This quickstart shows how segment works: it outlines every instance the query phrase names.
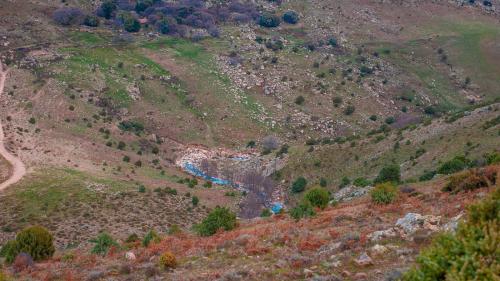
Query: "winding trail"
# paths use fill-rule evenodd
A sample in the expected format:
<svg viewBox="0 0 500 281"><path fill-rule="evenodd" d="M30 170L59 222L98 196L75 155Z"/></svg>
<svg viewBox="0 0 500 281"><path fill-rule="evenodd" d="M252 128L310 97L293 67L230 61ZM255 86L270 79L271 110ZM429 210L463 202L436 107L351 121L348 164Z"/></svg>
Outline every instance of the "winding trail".
<svg viewBox="0 0 500 281"><path fill-rule="evenodd" d="M19 158L12 154L6 149L4 145L4 141L5 137L2 125L0 119L0 155L8 161L12 167L12 170L8 179L4 182L0 184L0 191L17 182L25 175L26 171L25 165L23 163ZM0 61L0 98L2 97L8 70L3 70L3 65Z"/></svg>

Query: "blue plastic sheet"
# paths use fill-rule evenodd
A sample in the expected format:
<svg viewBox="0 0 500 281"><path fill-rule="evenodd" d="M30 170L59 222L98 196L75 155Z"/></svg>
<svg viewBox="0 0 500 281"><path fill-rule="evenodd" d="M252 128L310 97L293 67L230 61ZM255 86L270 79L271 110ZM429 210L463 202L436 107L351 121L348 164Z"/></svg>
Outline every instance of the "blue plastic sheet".
<svg viewBox="0 0 500 281"><path fill-rule="evenodd" d="M281 203L277 202L275 204L274 202L271 208L272 213L277 214L281 212L283 208L283 205Z"/></svg>
<svg viewBox="0 0 500 281"><path fill-rule="evenodd" d="M191 174L195 176L200 177L215 184L222 185L232 185L230 181L210 176L205 173L192 164L190 163L185 163L184 165L184 169Z"/></svg>

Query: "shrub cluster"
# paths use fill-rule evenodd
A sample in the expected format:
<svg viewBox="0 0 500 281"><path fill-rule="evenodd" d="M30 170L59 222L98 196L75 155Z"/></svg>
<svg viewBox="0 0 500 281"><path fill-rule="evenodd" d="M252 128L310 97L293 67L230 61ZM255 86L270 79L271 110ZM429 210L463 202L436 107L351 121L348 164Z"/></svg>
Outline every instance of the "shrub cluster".
<svg viewBox="0 0 500 281"><path fill-rule="evenodd" d="M433 241L432 245L421 253L416 260L418 265L404 274L403 281L443 280L494 280L498 279L498 251L500 244L498 237L500 236L500 190L498 187L491 195L482 202L472 205L468 209L468 217L466 223L459 224L456 234L446 233L439 236Z"/></svg>
<svg viewBox="0 0 500 281"><path fill-rule="evenodd" d="M210 236L215 234L218 230L222 229L227 231L231 230L235 228L237 224L236 215L231 211L227 208L217 206L214 210L210 212L206 218L199 224L195 226L195 230L197 231L199 235L204 236Z"/></svg>
<svg viewBox="0 0 500 281"><path fill-rule="evenodd" d="M312 206L317 207L322 209L326 208L329 202L330 196L329 191L324 188L320 187L316 187L314 188L309 190L306 194L304 198L307 202L309 202Z"/></svg>
<svg viewBox="0 0 500 281"><path fill-rule="evenodd" d="M148 247L151 243L157 243L161 241L161 238L155 230L150 230L145 236L142 242L142 244L144 247Z"/></svg>
<svg viewBox="0 0 500 281"><path fill-rule="evenodd" d="M390 182L397 183L401 181L401 174L399 165L389 165L382 168L374 181L375 184L387 182Z"/></svg>
<svg viewBox="0 0 500 281"><path fill-rule="evenodd" d="M299 177L292 183L292 187L291 188L293 193L299 193L304 191L306 186L307 186L307 180L303 177Z"/></svg>
<svg viewBox="0 0 500 281"><path fill-rule="evenodd" d="M95 244L91 251L92 254L100 255L102 256L106 256L111 248L114 247L119 247L118 243L116 242L110 234L104 232L100 234L95 238L89 241Z"/></svg>
<svg viewBox="0 0 500 281"><path fill-rule="evenodd" d="M496 184L498 175L497 174L497 170L493 167L485 167L487 168L476 169L472 169L461 173L456 175L450 176L447 183L443 189L443 191L452 192L456 192L472 190L484 187L493 186Z"/></svg>
<svg viewBox="0 0 500 281"><path fill-rule="evenodd" d="M316 213L313 207L310 202L305 201L300 204L294 208L290 211L290 216L296 220L298 221L299 220L303 218L316 216Z"/></svg>
<svg viewBox="0 0 500 281"><path fill-rule="evenodd" d="M392 203L397 196L398 191L396 186L389 182L388 182L376 185L374 189L370 193L372 201L377 204L388 204Z"/></svg>
<svg viewBox="0 0 500 281"><path fill-rule="evenodd" d="M458 172L472 166L472 162L464 156L457 156L452 159L443 163L436 171L440 174L450 174Z"/></svg>
<svg viewBox="0 0 500 281"><path fill-rule="evenodd" d="M27 253L36 261L44 260L51 257L55 253L55 248L53 242L53 236L44 228L40 226L32 226L25 229L18 233L15 239L7 242L2 248L0 252L0 256L5 258L7 263L12 263L18 254L23 253Z"/></svg>

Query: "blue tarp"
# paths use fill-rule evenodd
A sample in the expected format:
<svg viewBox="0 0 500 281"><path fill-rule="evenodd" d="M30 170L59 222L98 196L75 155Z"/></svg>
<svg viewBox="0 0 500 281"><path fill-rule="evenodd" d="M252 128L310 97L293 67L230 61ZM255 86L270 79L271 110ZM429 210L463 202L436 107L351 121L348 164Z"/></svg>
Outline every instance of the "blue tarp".
<svg viewBox="0 0 500 281"><path fill-rule="evenodd" d="M280 213L283 208L283 205L281 203L277 202L275 204L274 202L271 208L271 211L275 214L276 214Z"/></svg>
<svg viewBox="0 0 500 281"><path fill-rule="evenodd" d="M184 165L184 169L191 174L195 176L200 177L215 184L222 185L231 185L230 181L218 178L212 177L203 172L191 163L185 163Z"/></svg>

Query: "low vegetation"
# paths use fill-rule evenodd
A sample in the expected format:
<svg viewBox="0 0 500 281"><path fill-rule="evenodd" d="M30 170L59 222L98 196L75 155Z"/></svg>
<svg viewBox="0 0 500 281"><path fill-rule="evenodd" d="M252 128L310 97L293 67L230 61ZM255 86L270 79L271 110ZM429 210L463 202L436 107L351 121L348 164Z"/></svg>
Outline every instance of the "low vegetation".
<svg viewBox="0 0 500 281"><path fill-rule="evenodd" d="M403 279L407 281L448 280L494 280L498 279L499 266L498 259L498 250L500 247L500 241L498 238L500 234L500 190L498 187L488 198L483 201L470 206L468 209L468 214L466 222L459 224L456 234L450 233L443 234L436 238L431 246L422 252L417 258L417 262L418 266L406 273Z"/></svg>
<svg viewBox="0 0 500 281"><path fill-rule="evenodd" d="M214 235L217 231L221 230L225 230L227 231L231 230L235 228L237 224L236 215L231 211L227 208L223 207L216 207L213 211L209 213L207 217L199 224L195 226L195 229L199 235L204 236L209 236Z"/></svg>
<svg viewBox="0 0 500 281"><path fill-rule="evenodd" d="M370 193L372 201L377 204L389 204L393 202L396 198L398 193L397 187L393 184L390 182L385 182L387 183L382 183L375 186L375 187Z"/></svg>

